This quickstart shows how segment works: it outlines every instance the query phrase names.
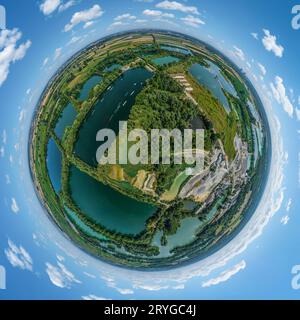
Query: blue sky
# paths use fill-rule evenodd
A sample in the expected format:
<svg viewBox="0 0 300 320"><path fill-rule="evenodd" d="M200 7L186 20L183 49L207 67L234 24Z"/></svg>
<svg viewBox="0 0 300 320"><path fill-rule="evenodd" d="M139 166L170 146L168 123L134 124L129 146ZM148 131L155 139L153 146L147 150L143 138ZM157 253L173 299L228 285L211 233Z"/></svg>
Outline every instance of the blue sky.
<svg viewBox="0 0 300 320"><path fill-rule="evenodd" d="M64 299L99 298L111 299L174 298L188 299L273 298L300 299L299 281L293 280L292 267L300 264L299 244L300 206L299 200L300 170L299 148L300 92L299 82L300 30L294 30L291 25L292 16L291 9L298 1L224 1L217 0L182 1L87 0L81 1L45 0L0 0L0 4L6 8L7 30L0 32L0 101L2 112L0 120L0 265L6 269L6 290L0 290L0 298ZM214 256L204 261L166 273L144 273L125 270L109 266L86 255L67 241L50 222L40 206L33 189L29 174L27 159L27 140L31 119L37 100L50 77L65 60L81 48L93 41L111 33L135 28L160 28L174 30L189 34L212 44L237 63L247 74L261 96L267 111L272 131L273 149L271 176L264 197L253 218L238 237Z"/></svg>

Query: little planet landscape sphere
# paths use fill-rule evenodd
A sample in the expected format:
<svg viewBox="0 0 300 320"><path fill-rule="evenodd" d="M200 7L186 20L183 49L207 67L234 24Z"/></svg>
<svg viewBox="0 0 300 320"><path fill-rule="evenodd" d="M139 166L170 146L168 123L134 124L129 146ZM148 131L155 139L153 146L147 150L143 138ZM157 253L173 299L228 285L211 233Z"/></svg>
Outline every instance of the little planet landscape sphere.
<svg viewBox="0 0 300 320"><path fill-rule="evenodd" d="M254 88L243 72L223 54L207 44L189 36L172 32L145 30L124 33L104 38L83 49L66 62L50 80L38 103L32 124L30 140L30 162L33 180L40 200L48 214L66 236L84 251L106 262L129 268L149 270L175 267L205 258L221 248L236 236L250 219L258 205L268 178L271 150L270 133L266 115L260 99ZM183 135L187 129L204 132L203 148L202 152L204 167L197 172L192 164L175 162L178 156L183 157L190 151L195 153L197 140L194 136L189 150L184 146L180 153L174 151L175 139L170 139L170 161L166 164L161 156L158 162L144 161L133 163L129 161L101 162L97 156L106 143L107 148L101 159L107 158L112 152L118 160L125 145L122 137L120 123L126 123L126 130L143 130L149 138L154 129L166 129ZM104 129L115 133L110 143L99 138L99 132ZM153 150L149 140L137 141L150 154ZM127 141L125 159L135 147L133 141Z"/></svg>

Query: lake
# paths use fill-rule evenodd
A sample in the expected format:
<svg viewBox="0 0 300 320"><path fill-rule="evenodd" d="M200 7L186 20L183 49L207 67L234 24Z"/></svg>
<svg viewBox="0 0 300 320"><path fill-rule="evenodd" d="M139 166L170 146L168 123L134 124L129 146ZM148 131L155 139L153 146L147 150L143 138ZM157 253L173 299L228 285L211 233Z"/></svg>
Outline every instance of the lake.
<svg viewBox="0 0 300 320"><path fill-rule="evenodd" d="M79 99L80 101L84 101L84 100L88 99L90 91L98 84L102 81L102 78L100 76L94 75L85 83L81 91Z"/></svg>
<svg viewBox="0 0 300 320"><path fill-rule="evenodd" d="M105 72L111 72L122 67L121 66L120 64L114 64L110 66L105 68L104 71Z"/></svg>
<svg viewBox="0 0 300 320"><path fill-rule="evenodd" d="M86 215L104 226L108 229L127 234L137 234L144 230L146 221L151 216L155 213L157 207L137 201L122 194L112 188L97 181L75 167L71 168L70 186L72 195L75 202ZM80 130L78 139L76 145L75 151L78 156L89 164L96 166L96 151L100 144L96 140L96 135L99 129L108 128L114 130L117 135L119 128L119 121L127 120L132 106L134 104L136 95L142 90L146 80L152 76L152 73L142 67L128 70L113 83L100 98L82 126Z"/></svg>
<svg viewBox="0 0 300 320"><path fill-rule="evenodd" d="M154 206L137 201L124 195L108 186L97 181L73 166L71 168L70 186L72 197L75 202L86 215L107 228L112 231L115 230L122 233L129 234L137 234L145 229L146 220L155 213L156 209Z"/></svg>
<svg viewBox="0 0 300 320"><path fill-rule="evenodd" d="M50 179L53 187L56 193L60 192L61 186L61 177L62 157L60 151L52 138L51 138L48 143L47 150L47 167Z"/></svg>
<svg viewBox="0 0 300 320"><path fill-rule="evenodd" d="M152 62L160 66L171 63L180 61L180 59L176 57L170 56L166 56L164 57L156 58L152 60Z"/></svg>
<svg viewBox="0 0 300 320"><path fill-rule="evenodd" d="M169 51L175 52L187 55L191 55L192 54L190 50L179 47L171 46L161 46L160 48L164 50Z"/></svg>
<svg viewBox="0 0 300 320"><path fill-rule="evenodd" d="M76 117L77 113L75 109L71 103L69 103L65 109L63 111L60 118L57 123L55 128L55 132L57 136L61 139L62 139L64 132L67 126L71 126L74 121Z"/></svg>
<svg viewBox="0 0 300 320"><path fill-rule="evenodd" d="M189 71L194 78L201 84L209 89L211 92L219 101L224 107L228 114L230 112L230 108L229 103L223 91L224 90L236 97L237 93L231 83L226 80L222 74L218 66L207 60L209 67L205 67L200 64L194 64L190 67Z"/></svg>
<svg viewBox="0 0 300 320"><path fill-rule="evenodd" d="M91 166L97 166L96 155L97 148L101 145L96 140L96 136L98 131L104 128L113 129L117 135L119 128L119 121L127 121L131 108L134 104L136 95L142 90L146 80L152 76L152 73L143 68L137 68L133 69L129 69L112 84L100 98L82 126L80 130L78 139L75 146L75 153L83 160Z"/></svg>
<svg viewBox="0 0 300 320"><path fill-rule="evenodd" d="M176 233L176 234L168 236L167 239L168 242L166 246L161 246L160 241L162 235L162 231L157 232L154 237L152 244L159 247L161 253L156 257L167 257L171 255L170 251L176 247L182 246L191 243L195 238L196 231L197 231L202 223L197 217L190 217L182 220L181 224Z"/></svg>

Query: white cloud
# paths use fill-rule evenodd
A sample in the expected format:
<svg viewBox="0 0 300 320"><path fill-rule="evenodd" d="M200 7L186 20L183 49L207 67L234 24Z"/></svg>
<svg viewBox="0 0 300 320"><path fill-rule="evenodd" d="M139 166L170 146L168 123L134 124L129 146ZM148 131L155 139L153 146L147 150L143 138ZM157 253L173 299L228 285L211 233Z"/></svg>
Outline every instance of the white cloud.
<svg viewBox="0 0 300 320"><path fill-rule="evenodd" d="M49 60L49 59L50 58L46 57L43 62L43 67L44 67L48 64Z"/></svg>
<svg viewBox="0 0 300 320"><path fill-rule="evenodd" d="M104 12L102 9L99 5L95 5L89 9L77 12L72 16L70 23L69 23L66 25L65 26L64 31L67 32L71 30L77 25L81 23L85 23L89 21L91 21L102 16Z"/></svg>
<svg viewBox="0 0 300 320"><path fill-rule="evenodd" d="M287 112L290 117L292 117L293 116L294 108L289 98L286 93L286 89L282 78L276 75L274 83L271 83L270 85L273 95L273 96L278 103L279 104L283 107L284 111Z"/></svg>
<svg viewBox="0 0 300 320"><path fill-rule="evenodd" d="M259 63L257 63L260 70L263 76L265 76L267 72L265 66L258 62Z"/></svg>
<svg viewBox="0 0 300 320"><path fill-rule="evenodd" d="M81 38L77 36L73 36L69 42L66 44L69 45L73 44L77 42L81 39Z"/></svg>
<svg viewBox="0 0 300 320"><path fill-rule="evenodd" d="M245 55L242 49L241 49L236 46L232 47L234 48L233 54L240 59L240 60L245 61Z"/></svg>
<svg viewBox="0 0 300 320"><path fill-rule="evenodd" d="M284 215L286 216L282 217L280 222L284 225L287 225L288 221L289 223L290 217L288 215Z"/></svg>
<svg viewBox="0 0 300 320"><path fill-rule="evenodd" d="M58 11L61 12L62 12L68 9L76 4L76 1L72 0L70 0L65 3L60 5Z"/></svg>
<svg viewBox="0 0 300 320"><path fill-rule="evenodd" d="M73 282L74 283L81 283L62 263L58 261L56 266L53 265L47 262L46 265L46 272L48 275L50 280L53 284L54 285L61 288L70 288Z"/></svg>
<svg viewBox="0 0 300 320"><path fill-rule="evenodd" d="M295 110L296 116L298 121L300 121L300 109L299 108L295 108Z"/></svg>
<svg viewBox="0 0 300 320"><path fill-rule="evenodd" d="M31 41L27 41L17 46L17 42L21 39L22 33L16 29L11 30L7 29L0 31L0 88L7 78L9 73L10 65L15 62L21 60L25 57L27 51L31 45Z"/></svg>
<svg viewBox="0 0 300 320"><path fill-rule="evenodd" d="M286 206L286 211L289 212L291 208L292 204L292 200L290 197L289 199Z"/></svg>
<svg viewBox="0 0 300 320"><path fill-rule="evenodd" d="M202 283L202 287L208 287L219 284L219 283L224 282L225 282L240 271L246 268L246 263L243 259L241 262L235 265L231 268L227 270L222 272L220 275L215 278L210 279Z"/></svg>
<svg viewBox="0 0 300 320"><path fill-rule="evenodd" d="M11 184L10 176L7 174L5 176L5 181L7 185L10 184Z"/></svg>
<svg viewBox="0 0 300 320"><path fill-rule="evenodd" d="M101 297L91 294L87 296L82 296L82 299L85 300L111 300L106 298Z"/></svg>
<svg viewBox="0 0 300 320"><path fill-rule="evenodd" d="M300 106L300 95L298 98L298 103Z"/></svg>
<svg viewBox="0 0 300 320"><path fill-rule="evenodd" d="M2 135L2 140L3 144L6 144L7 142L7 134L6 130L3 130Z"/></svg>
<svg viewBox="0 0 300 320"><path fill-rule="evenodd" d="M258 34L253 32L252 31L251 35L254 39L258 40Z"/></svg>
<svg viewBox="0 0 300 320"><path fill-rule="evenodd" d="M5 155L5 148L2 146L0 149L0 156L3 158Z"/></svg>
<svg viewBox="0 0 300 320"><path fill-rule="evenodd" d="M189 15L180 19L187 25L194 27L199 27L199 25L204 25L205 23L204 21L198 18L191 15Z"/></svg>
<svg viewBox="0 0 300 320"><path fill-rule="evenodd" d="M14 213L18 213L19 211L19 207L15 198L12 198L11 201L11 209Z"/></svg>
<svg viewBox="0 0 300 320"><path fill-rule="evenodd" d="M135 20L136 18L136 16L130 14L130 13L127 13L120 15L114 18L115 21L126 20Z"/></svg>
<svg viewBox="0 0 300 320"><path fill-rule="evenodd" d="M157 8L168 10L175 10L180 11L185 13L189 13L198 15L200 14L198 10L195 6L187 6L181 3L174 1L163 1L157 4L156 5Z"/></svg>
<svg viewBox="0 0 300 320"><path fill-rule="evenodd" d="M90 278L95 279L96 279L96 276L87 272L84 271L83 274Z"/></svg>
<svg viewBox="0 0 300 320"><path fill-rule="evenodd" d="M92 26L93 24L94 26L95 21L89 21L85 23L83 27L83 29L86 29Z"/></svg>
<svg viewBox="0 0 300 320"><path fill-rule="evenodd" d="M266 50L269 51L273 52L277 57L282 57L283 55L284 49L282 45L277 44L277 40L276 36L272 35L269 30L263 29L263 31L265 35L262 40L262 42Z"/></svg>
<svg viewBox="0 0 300 320"><path fill-rule="evenodd" d="M129 295L134 294L134 291L132 289L128 289L116 288L116 289L120 294L125 295Z"/></svg>
<svg viewBox="0 0 300 320"><path fill-rule="evenodd" d="M27 251L21 246L18 247L18 246L13 243L9 238L8 240L8 245L9 247L4 251L7 258L10 263L13 267L17 267L23 270L27 270L32 271L33 267L33 262L31 257Z"/></svg>
<svg viewBox="0 0 300 320"><path fill-rule="evenodd" d="M61 262L62 262L66 259L64 257L60 255L56 255L57 260Z"/></svg>
<svg viewBox="0 0 300 320"><path fill-rule="evenodd" d="M142 23L140 24L145 23L148 21L145 19L138 19L134 22L138 23Z"/></svg>
<svg viewBox="0 0 300 320"><path fill-rule="evenodd" d="M166 13L164 13L158 10L151 10L147 9L143 11L143 14L147 16L154 17L158 17L173 18L175 17L174 14Z"/></svg>
<svg viewBox="0 0 300 320"><path fill-rule="evenodd" d="M54 61L58 59L61 55L62 51L62 48L57 48L54 53L54 58L53 59Z"/></svg>
<svg viewBox="0 0 300 320"><path fill-rule="evenodd" d="M111 29L119 27L128 25L128 23L121 21L116 21L112 23L108 28L109 29Z"/></svg>
<svg viewBox="0 0 300 320"><path fill-rule="evenodd" d="M44 0L44 2L40 4L40 9L44 15L48 15L52 13L60 6L61 2L60 0Z"/></svg>

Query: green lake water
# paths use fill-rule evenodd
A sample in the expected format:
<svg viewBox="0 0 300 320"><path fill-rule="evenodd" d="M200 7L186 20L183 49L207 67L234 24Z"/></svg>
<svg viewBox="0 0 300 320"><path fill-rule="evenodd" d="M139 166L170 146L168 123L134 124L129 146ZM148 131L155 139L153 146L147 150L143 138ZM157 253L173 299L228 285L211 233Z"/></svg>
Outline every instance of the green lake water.
<svg viewBox="0 0 300 320"><path fill-rule="evenodd" d="M161 231L157 232L153 240L152 244L159 247L160 251L159 257L166 257L171 255L170 251L174 248L188 244L194 240L196 232L202 223L197 217L192 217L183 219L180 226L175 234L167 237L168 242L167 246L161 246L160 241L162 235Z"/></svg>
<svg viewBox="0 0 300 320"><path fill-rule="evenodd" d="M115 230L122 233L129 234L137 234L144 230L146 220L155 213L156 207L143 203L130 198L99 182L80 171L75 167L71 167L71 173L70 184L72 197L75 202L86 215L110 230Z"/></svg>
<svg viewBox="0 0 300 320"><path fill-rule="evenodd" d="M101 83L102 79L100 76L94 75L85 83L82 90L81 91L79 99L81 101L83 101L87 99L92 88L94 88L97 84Z"/></svg>
<svg viewBox="0 0 300 320"><path fill-rule="evenodd" d="M155 213L156 207L137 201L122 194L108 186L101 183L81 172L77 168L72 167L71 172L70 185L72 197L75 202L86 215L110 230L115 230L122 233L129 234L137 234L144 230L146 220ZM117 135L119 127L119 121L128 119L131 108L134 104L136 95L142 90L146 80L152 76L152 73L143 68L136 68L127 71L109 87L99 100L81 128L75 150L77 155L91 165L96 165L96 151L100 144L96 140L96 135L99 130L105 128L113 129Z"/></svg>
<svg viewBox="0 0 300 320"><path fill-rule="evenodd" d="M107 72L111 72L117 69L121 68L121 65L117 64L114 64L110 66L105 68L104 71Z"/></svg>
<svg viewBox="0 0 300 320"><path fill-rule="evenodd" d="M189 71L194 78L201 84L209 89L212 93L220 102L228 113L230 112L230 108L229 103L222 89L235 96L237 95L235 90L231 83L226 80L222 74L218 66L207 60L209 67L205 67L200 64L194 64L190 67Z"/></svg>
<svg viewBox="0 0 300 320"><path fill-rule="evenodd" d="M171 46L167 46L167 45L165 46L161 46L161 49L165 50L179 53L187 55L191 55L192 54L190 50L179 47Z"/></svg>
<svg viewBox="0 0 300 320"><path fill-rule="evenodd" d="M61 116L56 125L55 130L56 135L61 139L62 139L65 129L67 126L71 126L75 119L77 113L76 112L76 111L71 103L69 103L65 109L63 111Z"/></svg>
<svg viewBox="0 0 300 320"><path fill-rule="evenodd" d="M90 165L95 166L97 165L96 156L96 151L101 144L95 140L98 131L104 128L112 129L117 135L119 130L119 121L127 121L131 108L134 103L136 95L142 90L146 80L152 76L152 73L143 68L137 68L126 71L111 85L101 97L84 123L80 130L78 139L75 146L75 153L83 160Z"/></svg>
<svg viewBox="0 0 300 320"><path fill-rule="evenodd" d="M60 191L61 187L61 167L62 159L61 154L53 139L51 138L48 143L47 152L47 166L50 179L53 187L57 194Z"/></svg>
<svg viewBox="0 0 300 320"><path fill-rule="evenodd" d="M156 58L152 60L152 62L160 66L171 63L175 62L179 62L177 61L181 60L176 57L170 56L166 56L164 57Z"/></svg>

